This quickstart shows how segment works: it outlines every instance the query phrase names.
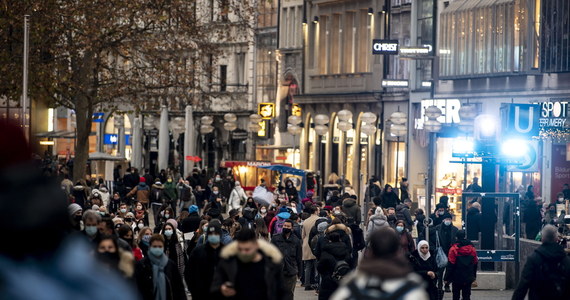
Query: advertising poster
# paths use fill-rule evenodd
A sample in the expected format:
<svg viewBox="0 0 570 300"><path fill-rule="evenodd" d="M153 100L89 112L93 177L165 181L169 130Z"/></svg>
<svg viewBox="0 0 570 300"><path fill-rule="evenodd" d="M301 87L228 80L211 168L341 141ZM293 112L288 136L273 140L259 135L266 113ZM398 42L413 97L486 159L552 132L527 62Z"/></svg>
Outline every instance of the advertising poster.
<svg viewBox="0 0 570 300"><path fill-rule="evenodd" d="M567 158L567 145L563 144L564 145L552 145L552 183L551 187L553 196L562 190L563 184L570 183L570 162Z"/></svg>

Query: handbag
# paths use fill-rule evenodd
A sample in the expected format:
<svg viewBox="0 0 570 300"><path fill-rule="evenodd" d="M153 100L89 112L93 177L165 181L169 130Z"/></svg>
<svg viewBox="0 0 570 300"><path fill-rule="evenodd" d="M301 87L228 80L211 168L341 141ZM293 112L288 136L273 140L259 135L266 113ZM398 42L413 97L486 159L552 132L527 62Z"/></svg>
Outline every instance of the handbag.
<svg viewBox="0 0 570 300"><path fill-rule="evenodd" d="M442 268L446 267L448 263L448 259L440 244L438 232L436 230L436 263L438 267L438 268Z"/></svg>

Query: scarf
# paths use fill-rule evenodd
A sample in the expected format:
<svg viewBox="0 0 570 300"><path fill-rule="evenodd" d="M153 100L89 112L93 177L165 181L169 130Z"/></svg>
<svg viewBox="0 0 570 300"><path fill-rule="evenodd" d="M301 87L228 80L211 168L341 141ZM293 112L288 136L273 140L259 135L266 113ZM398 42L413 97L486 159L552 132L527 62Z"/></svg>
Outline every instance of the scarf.
<svg viewBox="0 0 570 300"><path fill-rule="evenodd" d="M163 253L159 258L149 253L148 256L151 262L153 273L154 297L154 299L159 300L167 300L166 281L166 276L164 271L166 266L168 262L168 257Z"/></svg>
<svg viewBox="0 0 570 300"><path fill-rule="evenodd" d="M429 243L427 241L423 240L421 240L418 244L417 249L418 247L418 252L420 256L424 261L428 260L431 256L430 252L429 251ZM428 252L427 254L423 254L421 251L421 247L424 245L427 245L428 247Z"/></svg>

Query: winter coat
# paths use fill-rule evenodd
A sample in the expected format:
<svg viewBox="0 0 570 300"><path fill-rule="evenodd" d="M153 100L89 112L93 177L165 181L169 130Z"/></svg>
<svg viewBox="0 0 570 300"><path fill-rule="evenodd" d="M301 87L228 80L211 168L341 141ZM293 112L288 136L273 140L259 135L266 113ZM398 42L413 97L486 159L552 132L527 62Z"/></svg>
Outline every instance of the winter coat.
<svg viewBox="0 0 570 300"><path fill-rule="evenodd" d="M309 244L310 240L309 239L311 230L315 224L315 223L318 218L319 217L313 214L303 222L302 235L303 243L302 247L303 255L303 260L311 260L316 259L312 252Z"/></svg>
<svg viewBox="0 0 570 300"><path fill-rule="evenodd" d="M355 224L350 224L349 227L351 229L352 235L353 252L356 252L364 249L366 245L363 232L359 225Z"/></svg>
<svg viewBox="0 0 570 300"><path fill-rule="evenodd" d="M287 239L283 234L277 234L272 237L271 241L281 252L283 256L283 275L288 277L293 276L301 276L303 271L302 258L302 244L300 240L292 231Z"/></svg>
<svg viewBox="0 0 570 300"><path fill-rule="evenodd" d="M196 200L191 190L191 186L184 183L179 182L177 185L178 193L179 196L181 201L183 201L186 208L192 205L196 204Z"/></svg>
<svg viewBox="0 0 570 300"><path fill-rule="evenodd" d="M336 242L332 242L326 241L324 246L322 246L322 252L316 268L321 276L321 282L318 299L329 299L339 285L331 276L333 273L336 263L343 260L350 264L351 258L351 251L342 241Z"/></svg>
<svg viewBox="0 0 570 300"><path fill-rule="evenodd" d="M228 204L228 212L232 209L236 209L241 212L241 203L243 200L244 204L248 197L247 196L244 191L242 187L240 187L236 186L231 192L229 197Z"/></svg>
<svg viewBox="0 0 570 300"><path fill-rule="evenodd" d="M150 196L149 199L151 203L163 203L164 196L163 198L164 191L164 188L162 184L161 185L153 184L151 190Z"/></svg>
<svg viewBox="0 0 570 300"><path fill-rule="evenodd" d="M448 254L451 247L455 242L456 234L458 230L455 226L451 224L452 225L447 226L442 223L439 225L434 227L430 230L430 234L429 243L430 249L436 249L436 241L437 237L436 232L438 233L440 244L445 254Z"/></svg>
<svg viewBox="0 0 570 300"><path fill-rule="evenodd" d="M420 276L412 272L412 270L407 260L398 256L387 258L381 258L367 257L363 258L356 271L346 276L341 287L337 289L330 299L335 300L359 299L358 295L354 295L348 285L355 285L358 290L369 291L369 290L376 291L380 290L390 294L402 287L409 282L411 285L408 291L398 299L405 300L425 300L429 299L423 287L423 282Z"/></svg>
<svg viewBox="0 0 570 300"><path fill-rule="evenodd" d="M427 260L423 260L420 255L419 250L414 250L409 257L411 265L412 265L415 272L416 273L421 276L423 280L427 283L426 290L432 300L436 299L437 293L437 285L436 287L437 279L438 269L436 261L436 256L435 252L430 250L430 256ZM432 270L436 276L433 280L427 273Z"/></svg>
<svg viewBox="0 0 570 300"><path fill-rule="evenodd" d="M328 236L329 235L334 232L338 233L340 236L340 241L343 242L346 248L350 253L352 258L352 244L351 240L352 234L349 228L342 224L337 224L329 226L326 230L323 237L319 239L315 247L314 252L315 256L319 259L322 255L324 246L329 243ZM346 261L350 264L353 262L351 258Z"/></svg>
<svg viewBox="0 0 570 300"><path fill-rule="evenodd" d="M139 182L139 184L130 191L127 195L127 197L132 197L136 195L136 200L146 205L148 205L149 201L150 189L146 183L144 182Z"/></svg>
<svg viewBox="0 0 570 300"><path fill-rule="evenodd" d="M212 298L210 291L210 288L212 284L215 270L219 262L219 257L222 247L214 248L210 246L207 242L206 244L194 248L189 257L188 265L185 271L184 278L188 287L188 288L192 295L192 299L199 300L204 300Z"/></svg>
<svg viewBox="0 0 570 300"><path fill-rule="evenodd" d="M356 224L360 224L361 222L361 212L360 208L355 199L350 198L346 198L342 203L342 211L346 214L348 218L352 218L354 219Z"/></svg>
<svg viewBox="0 0 570 300"><path fill-rule="evenodd" d="M154 300L153 268L149 258L145 257L140 261L136 263L135 270L135 279L138 290L143 300ZM166 292L168 300L185 300L187 299L181 275L178 271L176 264L171 260L169 260L164 270L166 281Z"/></svg>
<svg viewBox="0 0 570 300"><path fill-rule="evenodd" d="M396 216L398 220L402 220L405 222L406 226L405 226L407 230L411 231L414 223L411 217L410 211L408 207L404 204L400 204L396 206Z"/></svg>
<svg viewBox="0 0 570 300"><path fill-rule="evenodd" d="M251 282L251 287L259 286L260 284L264 284L267 292L267 299L282 299L288 293L283 284L282 264L283 256L277 247L263 240L258 240L259 250L263 257L262 262L264 263L265 277L265 282ZM221 296L220 286L228 281L234 283L237 281L238 267L239 266L237 257L238 251L237 241L234 241L223 248L220 254L220 261L216 269L210 291L217 296Z"/></svg>
<svg viewBox="0 0 570 300"><path fill-rule="evenodd" d="M169 202L175 202L178 198L178 191L175 184L172 182L166 182L164 185L164 196L168 203Z"/></svg>
<svg viewBox="0 0 570 300"><path fill-rule="evenodd" d="M528 258L521 275L519 283L512 297L513 300L523 300L528 290L528 300L550 299L557 300L570 299L570 259L566 254L561 246L555 243L543 243ZM560 293L556 293L557 287L560 287Z"/></svg>
<svg viewBox="0 0 570 300"><path fill-rule="evenodd" d="M477 208L473 207L472 207L467 210L466 223L466 229L467 239L470 240L478 240L479 238L479 232L481 232L481 214Z"/></svg>
<svg viewBox="0 0 570 300"><path fill-rule="evenodd" d="M400 202L400 200L394 191L388 193L384 192L381 196L381 200L380 200L382 208L387 209L391 207L396 208L396 207Z"/></svg>
<svg viewBox="0 0 570 300"><path fill-rule="evenodd" d="M467 240L460 240L450 248L448 256L448 265L445 274L444 280L449 282L461 284L471 284L476 278L478 258L474 246Z"/></svg>
<svg viewBox="0 0 570 300"><path fill-rule="evenodd" d="M75 199L75 203L76 203L81 206L85 211L85 206L87 198L87 192L84 186L82 185L75 185L72 190L71 194L73 195Z"/></svg>
<svg viewBox="0 0 570 300"><path fill-rule="evenodd" d="M375 214L370 217L367 229L367 238L373 232L381 228L389 226L386 215L381 214Z"/></svg>
<svg viewBox="0 0 570 300"><path fill-rule="evenodd" d="M410 253L415 250L415 243L410 233L405 229L402 233L396 233L399 235L400 241L400 250L404 256L408 257Z"/></svg>
<svg viewBox="0 0 570 300"><path fill-rule="evenodd" d="M182 222L180 226L180 230L184 233L192 232L196 231L199 227L199 226L201 219L197 212L192 212L186 218L182 220Z"/></svg>

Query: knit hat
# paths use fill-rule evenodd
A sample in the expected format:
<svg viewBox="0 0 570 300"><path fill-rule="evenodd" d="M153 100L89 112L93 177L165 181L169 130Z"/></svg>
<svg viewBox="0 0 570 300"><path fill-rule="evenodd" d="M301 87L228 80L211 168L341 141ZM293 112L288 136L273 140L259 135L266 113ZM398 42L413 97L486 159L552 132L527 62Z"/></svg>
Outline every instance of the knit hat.
<svg viewBox="0 0 570 300"><path fill-rule="evenodd" d="M178 224L176 220L174 219L168 219L166 222L166 224L171 224L174 228L176 230L178 226Z"/></svg>
<svg viewBox="0 0 570 300"><path fill-rule="evenodd" d="M197 205L191 205L189 208L189 213L191 213L198 212L198 208L199 209Z"/></svg>
<svg viewBox="0 0 570 300"><path fill-rule="evenodd" d="M73 215L79 211L82 210L82 207L76 203L73 203L68 206L68 212L70 216Z"/></svg>
<svg viewBox="0 0 570 300"><path fill-rule="evenodd" d="M93 205L91 209L95 211L99 211L100 207L97 205Z"/></svg>
<svg viewBox="0 0 570 300"><path fill-rule="evenodd" d="M317 229L319 233L323 233L328 228L329 224L326 222L322 222L318 224Z"/></svg>
<svg viewBox="0 0 570 300"><path fill-rule="evenodd" d="M139 182L147 183L146 182L146 181L145 177L140 176L142 177L139 178Z"/></svg>

